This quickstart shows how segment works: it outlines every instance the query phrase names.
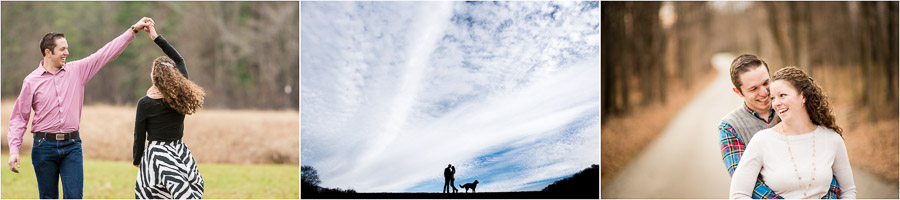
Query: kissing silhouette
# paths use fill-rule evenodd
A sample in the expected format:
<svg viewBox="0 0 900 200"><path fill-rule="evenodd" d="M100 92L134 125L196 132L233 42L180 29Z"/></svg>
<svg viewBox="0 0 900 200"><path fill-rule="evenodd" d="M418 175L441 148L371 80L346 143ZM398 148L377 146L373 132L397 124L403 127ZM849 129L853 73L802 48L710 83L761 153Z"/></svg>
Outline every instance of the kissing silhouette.
<svg viewBox="0 0 900 200"><path fill-rule="evenodd" d="M455 180L454 176L455 172L456 172L455 167L448 163L448 167L444 169L444 171L445 183L443 188L442 193L449 193L451 188L455 194L458 190L455 186L454 182Z"/></svg>

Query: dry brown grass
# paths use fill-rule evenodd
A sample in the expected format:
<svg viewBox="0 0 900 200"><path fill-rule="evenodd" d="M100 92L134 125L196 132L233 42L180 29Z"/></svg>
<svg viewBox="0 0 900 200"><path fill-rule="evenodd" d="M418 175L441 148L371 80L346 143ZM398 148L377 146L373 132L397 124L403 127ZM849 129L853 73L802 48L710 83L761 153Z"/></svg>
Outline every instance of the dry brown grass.
<svg viewBox="0 0 900 200"><path fill-rule="evenodd" d="M843 122L842 127L844 130L843 137L846 144L850 160L854 167L862 167L882 177L892 183L898 183L898 159L900 159L900 152L898 152L898 133L900 133L900 122L897 118L891 119L882 119L872 123L865 121L865 111L851 112L847 114Z"/></svg>
<svg viewBox="0 0 900 200"><path fill-rule="evenodd" d="M231 163L246 164L269 163L299 164L299 113L295 111L267 111L203 109L196 114L187 116L185 120L185 133L183 139L190 149L198 162L207 163ZM136 107L125 106L90 105L83 108L80 130L83 141L84 155L85 159L99 159L131 161L134 136L133 131ZM0 114L0 132L3 151L8 152L7 132L9 119L14 100L4 100ZM29 121L29 129L24 137L21 154L30 155L32 140Z"/></svg>
<svg viewBox="0 0 900 200"><path fill-rule="evenodd" d="M691 99L708 86L711 81L715 79L716 74L716 70L711 70L700 79L704 80L696 83L690 88L685 89L683 86L672 84L668 89L670 95L667 99L665 105L653 105L645 107L640 107L635 110L629 115L621 117L611 117L602 125L601 132L601 182L604 182L621 169L638 152L642 149L650 142L658 136L669 122ZM645 123L649 121L660 123Z"/></svg>
<svg viewBox="0 0 900 200"><path fill-rule="evenodd" d="M898 182L898 160L900 160L900 144L898 140L900 132L900 121L896 115L870 120L870 114L867 109L854 106L851 102L860 98L864 79L858 68L850 67L821 67L827 70L815 70L816 74L813 75L816 80L824 80L819 82L834 104L834 112L838 124L843 130L843 136L852 166L862 168L872 172L895 184Z"/></svg>

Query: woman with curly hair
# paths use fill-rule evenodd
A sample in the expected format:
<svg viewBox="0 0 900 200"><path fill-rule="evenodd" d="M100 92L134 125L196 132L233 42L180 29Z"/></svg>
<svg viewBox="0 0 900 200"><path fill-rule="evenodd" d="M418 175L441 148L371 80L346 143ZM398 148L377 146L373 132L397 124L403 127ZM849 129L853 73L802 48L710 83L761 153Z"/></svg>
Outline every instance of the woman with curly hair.
<svg viewBox="0 0 900 200"><path fill-rule="evenodd" d="M828 192L833 177L839 182L840 198L856 198L856 189L844 141L841 135L843 131L837 124L827 97L815 81L800 69L793 67L787 67L777 71L770 86L770 97L774 109L782 121L773 127L759 131L749 143L732 178L730 198L750 198L758 175L761 175L764 182L779 195L785 198L821 198Z"/></svg>
<svg viewBox="0 0 900 200"><path fill-rule="evenodd" d="M181 56L163 37L158 35L154 23L146 30L150 37L163 51L167 55L154 59L151 73L152 87L147 91L147 95L140 99L138 103L134 130L135 138L133 150L133 165L139 168L135 189L135 199L170 199L201 198L204 191L204 182L199 173L197 166L189 149L182 140L185 115L196 113L202 106L205 94L204 90L189 80L184 60ZM146 139L149 143L146 150L143 147Z"/></svg>

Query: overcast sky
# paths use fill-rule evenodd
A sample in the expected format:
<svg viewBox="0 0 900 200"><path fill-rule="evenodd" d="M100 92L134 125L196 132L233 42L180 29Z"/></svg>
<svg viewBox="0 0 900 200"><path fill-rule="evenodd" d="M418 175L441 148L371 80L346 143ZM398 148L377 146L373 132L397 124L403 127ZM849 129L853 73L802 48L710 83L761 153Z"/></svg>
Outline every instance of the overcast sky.
<svg viewBox="0 0 900 200"><path fill-rule="evenodd" d="M353 189L359 192L440 192L443 185L443 170L449 164L457 165L456 186L479 179L478 192L538 190L555 181L599 163L599 7L597 2L301 2L301 164L312 166L318 170L323 187Z"/></svg>

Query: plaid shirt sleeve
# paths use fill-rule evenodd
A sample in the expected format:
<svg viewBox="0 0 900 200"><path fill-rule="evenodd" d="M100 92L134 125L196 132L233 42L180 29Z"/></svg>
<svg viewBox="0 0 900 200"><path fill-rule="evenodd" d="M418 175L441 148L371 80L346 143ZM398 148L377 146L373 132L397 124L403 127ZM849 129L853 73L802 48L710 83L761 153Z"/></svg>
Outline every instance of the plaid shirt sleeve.
<svg viewBox="0 0 900 200"><path fill-rule="evenodd" d="M746 147L744 143L736 135L734 128L729 124L724 121L722 121L718 127L722 154L724 163L729 174L731 176L736 168ZM767 186L762 180L760 175L757 180L752 197L755 199L782 199L782 197L778 195ZM832 188L834 188L834 184L832 184Z"/></svg>
<svg viewBox="0 0 900 200"><path fill-rule="evenodd" d="M825 199L838 199L840 195L840 191L838 181L837 183L836 177L833 177L833 179L830 185L830 187L826 195L821 198Z"/></svg>

